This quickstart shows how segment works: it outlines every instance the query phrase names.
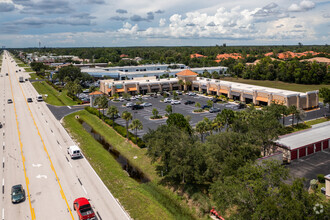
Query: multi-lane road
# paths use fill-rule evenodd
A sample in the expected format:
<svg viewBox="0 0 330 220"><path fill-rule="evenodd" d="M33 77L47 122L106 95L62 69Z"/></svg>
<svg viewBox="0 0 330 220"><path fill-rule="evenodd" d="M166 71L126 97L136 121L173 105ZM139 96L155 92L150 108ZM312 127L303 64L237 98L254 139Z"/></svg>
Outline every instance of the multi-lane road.
<svg viewBox="0 0 330 220"><path fill-rule="evenodd" d="M29 81L19 82L20 75L27 79L28 74L19 68L9 53L5 50L2 60L0 80L0 120L4 125L0 130L0 160L2 167L0 174L1 191L0 208L0 219L79 219L72 206L74 199L81 197L85 197L89 199L97 215L97 219L130 219L129 215L124 210L99 178L86 159L71 160L67 153L67 147L75 144L62 126L49 110L44 102L36 102L37 93ZM26 193L26 200L18 204L12 204L10 192L12 185L22 184ZM13 103L7 104L7 99L12 99ZM34 102L27 102L27 98L32 98Z"/></svg>

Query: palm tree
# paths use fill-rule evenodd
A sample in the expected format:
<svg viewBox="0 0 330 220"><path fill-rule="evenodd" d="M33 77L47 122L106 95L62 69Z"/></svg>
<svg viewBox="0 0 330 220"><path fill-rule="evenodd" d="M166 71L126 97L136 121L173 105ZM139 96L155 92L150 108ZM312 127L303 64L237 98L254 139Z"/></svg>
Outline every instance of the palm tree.
<svg viewBox="0 0 330 220"><path fill-rule="evenodd" d="M199 121L196 125L196 130L199 134L200 132L201 138L202 143L204 140L204 135L206 131L207 133L207 125L205 121Z"/></svg>
<svg viewBox="0 0 330 220"><path fill-rule="evenodd" d="M108 105L108 98L107 97L103 95L104 96L100 96L99 99L98 104L99 108L102 108L103 110L103 116L104 114L104 110Z"/></svg>
<svg viewBox="0 0 330 220"><path fill-rule="evenodd" d="M143 125L141 121L138 119L134 119L130 125L129 126L130 129L135 130L136 144L137 142L137 130L141 130L143 129Z"/></svg>
<svg viewBox="0 0 330 220"><path fill-rule="evenodd" d="M183 80L180 79L178 82L178 83L180 86L180 90L183 90L182 87L184 84Z"/></svg>
<svg viewBox="0 0 330 220"><path fill-rule="evenodd" d="M187 88L189 87L193 84L192 83L191 81L186 81L185 84L186 86L186 90L190 90Z"/></svg>
<svg viewBox="0 0 330 220"><path fill-rule="evenodd" d="M288 110L290 115L291 113L292 115L292 126L293 128L295 116L299 114L299 111L296 106L292 105L293 106L290 106Z"/></svg>
<svg viewBox="0 0 330 220"><path fill-rule="evenodd" d="M114 125L114 121L116 114L117 116L119 112L117 108L117 107L112 105L112 107L111 105L109 109L108 107L107 113L112 119Z"/></svg>
<svg viewBox="0 0 330 220"><path fill-rule="evenodd" d="M207 131L210 132L211 136L213 134L213 130L214 126L213 121L206 117L204 117L203 122L204 120L207 126Z"/></svg>
<svg viewBox="0 0 330 220"><path fill-rule="evenodd" d="M97 96L99 97L96 97L93 104L94 104L94 107L97 106L97 108L99 111L99 117L100 119L100 114L101 116L100 111L100 104L99 106L100 98L102 96Z"/></svg>
<svg viewBox="0 0 330 220"><path fill-rule="evenodd" d="M215 127L218 132L221 131L221 130L224 125L224 120L222 116L218 113L216 117L217 118L214 118L213 122L215 126Z"/></svg>
<svg viewBox="0 0 330 220"><path fill-rule="evenodd" d="M132 114L129 112L128 111L124 111L122 114L122 118L126 121L126 125L127 139L129 139L128 125L130 120L132 120Z"/></svg>

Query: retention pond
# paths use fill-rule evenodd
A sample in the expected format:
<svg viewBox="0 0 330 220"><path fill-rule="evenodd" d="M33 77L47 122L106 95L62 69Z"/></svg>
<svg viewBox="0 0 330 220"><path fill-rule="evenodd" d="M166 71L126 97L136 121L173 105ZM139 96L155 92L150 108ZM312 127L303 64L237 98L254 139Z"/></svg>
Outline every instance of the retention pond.
<svg viewBox="0 0 330 220"><path fill-rule="evenodd" d="M87 132L92 135L94 139L100 143L116 160L121 166L123 170L125 170L129 175L129 176L135 180L140 183L145 183L150 181L140 170L130 164L128 160L123 156L118 151L113 148L113 146L108 143L103 136L98 133L88 124L82 120L80 119L79 121Z"/></svg>

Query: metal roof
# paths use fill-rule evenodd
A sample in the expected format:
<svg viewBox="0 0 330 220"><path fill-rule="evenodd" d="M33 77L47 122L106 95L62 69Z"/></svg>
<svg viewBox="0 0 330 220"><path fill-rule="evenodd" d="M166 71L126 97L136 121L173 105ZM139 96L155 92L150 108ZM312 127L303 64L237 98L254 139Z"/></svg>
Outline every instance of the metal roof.
<svg viewBox="0 0 330 220"><path fill-rule="evenodd" d="M327 139L330 139L330 121L322 123L321 123L314 126L310 129L305 130L282 136L276 141L275 142L282 146L287 147L292 150L298 148L311 144Z"/></svg>

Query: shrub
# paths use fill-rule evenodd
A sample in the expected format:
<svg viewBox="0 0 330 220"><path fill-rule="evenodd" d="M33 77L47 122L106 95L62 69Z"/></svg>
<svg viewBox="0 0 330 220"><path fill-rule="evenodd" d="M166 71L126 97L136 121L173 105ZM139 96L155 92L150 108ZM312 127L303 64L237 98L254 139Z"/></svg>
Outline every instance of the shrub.
<svg viewBox="0 0 330 220"><path fill-rule="evenodd" d="M317 178L320 183L325 183L325 175L323 174L319 174L318 173Z"/></svg>
<svg viewBox="0 0 330 220"><path fill-rule="evenodd" d="M310 179L310 185L311 189L315 190L316 188L317 190L318 185L317 184L317 180L316 179L312 179L311 181Z"/></svg>

